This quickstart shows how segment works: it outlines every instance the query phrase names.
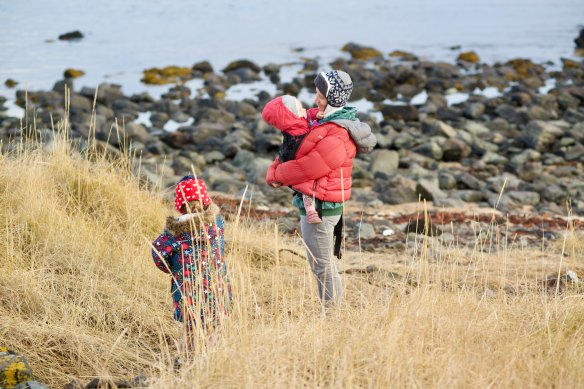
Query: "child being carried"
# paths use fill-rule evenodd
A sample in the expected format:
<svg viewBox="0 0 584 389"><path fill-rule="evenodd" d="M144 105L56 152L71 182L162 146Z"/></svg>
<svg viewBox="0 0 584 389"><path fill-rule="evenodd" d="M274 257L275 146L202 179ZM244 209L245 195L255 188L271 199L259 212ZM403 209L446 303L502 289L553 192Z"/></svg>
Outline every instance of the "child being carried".
<svg viewBox="0 0 584 389"><path fill-rule="evenodd" d="M264 120L282 132L284 136L282 144L280 148L278 157L282 163L295 159L295 155L303 139L313 126L318 125L318 120L322 118L322 113L319 112L313 117L307 114L307 110L303 108L301 102L295 97L289 95L285 95L271 100L265 107L262 113ZM315 207L315 203L314 194L301 193L306 213L306 219L309 224L317 224L322 222ZM278 183L270 184L275 188L282 185Z"/></svg>

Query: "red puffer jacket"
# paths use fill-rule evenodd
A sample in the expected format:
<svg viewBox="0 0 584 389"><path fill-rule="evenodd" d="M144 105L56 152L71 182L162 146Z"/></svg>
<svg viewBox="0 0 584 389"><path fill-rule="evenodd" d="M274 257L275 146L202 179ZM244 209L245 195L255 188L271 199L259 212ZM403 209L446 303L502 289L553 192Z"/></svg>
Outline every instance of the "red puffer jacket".
<svg viewBox="0 0 584 389"><path fill-rule="evenodd" d="M352 175L352 162L356 154L356 146L346 129L332 122L327 122L320 125L313 126L300 145L294 160L283 163L277 158L268 169L266 177L267 184L277 182L292 188L304 194L313 195L322 201L339 202L349 200L351 193ZM281 123L277 123L279 117L285 115L267 114L276 122L270 124L281 128ZM309 120L314 120L318 109L314 108L307 111Z"/></svg>

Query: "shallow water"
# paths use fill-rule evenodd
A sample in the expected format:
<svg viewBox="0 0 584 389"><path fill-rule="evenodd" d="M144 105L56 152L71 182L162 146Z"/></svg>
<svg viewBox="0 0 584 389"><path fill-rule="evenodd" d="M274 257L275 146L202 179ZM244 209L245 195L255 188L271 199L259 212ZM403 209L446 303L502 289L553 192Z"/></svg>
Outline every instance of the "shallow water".
<svg viewBox="0 0 584 389"><path fill-rule="evenodd" d="M262 65L270 62L281 63L298 61L301 56L320 57L322 65L343 54L340 49L344 43L351 41L373 46L386 53L398 49L410 51L429 59L453 62L458 54L451 46L460 45L462 50L475 50L484 62L502 61L517 57L527 57L539 62L551 61L557 63L561 57L571 57L584 11L584 0L486 0L478 2L463 0L365 0L358 2L343 0L322 4L307 0L280 2L265 0L238 1L232 0L177 0L170 2L151 0L102 0L92 3L72 0L38 0L16 1L0 1L0 23L3 27L0 37L0 83L10 77L20 83L18 88L33 90L48 89L61 77L64 70L70 67L84 70L87 74L76 82L76 86L94 86L104 81L122 84L126 94L147 90L154 95L159 95L169 87L146 87L140 81L144 69L156 66L176 65L189 66L198 61L209 60L218 71L233 59L248 58ZM229 92L233 98L249 95L256 88L269 89L268 82L259 85L234 88ZM78 42L57 41L58 34L80 29L86 37ZM1 85L0 94L13 98L15 92ZM304 48L303 52L294 52L294 48Z"/></svg>

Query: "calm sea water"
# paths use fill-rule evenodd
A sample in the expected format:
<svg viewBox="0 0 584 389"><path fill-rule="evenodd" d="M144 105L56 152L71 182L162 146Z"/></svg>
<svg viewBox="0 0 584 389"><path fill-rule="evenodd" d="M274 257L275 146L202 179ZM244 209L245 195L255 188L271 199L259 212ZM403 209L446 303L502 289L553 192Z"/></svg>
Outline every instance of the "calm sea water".
<svg viewBox="0 0 584 389"><path fill-rule="evenodd" d="M76 86L94 86L104 81L122 84L125 94L147 90L156 95L167 88L148 88L140 83L143 69L171 65L189 66L198 61L208 60L219 70L233 59L248 58L262 65L270 62L281 63L297 61L300 56L319 57L323 64L344 54L339 51L344 43L351 41L376 47L386 53L398 49L410 51L431 60L455 61L457 53L449 48L459 44L462 50L475 50L485 62L502 61L517 57L527 57L539 62L551 61L557 63L561 57L572 57L575 38L584 19L584 0L375 0L320 2L305 0L274 1L270 0L172 0L101 0L92 2L76 0L0 0L0 83L0 95L13 97L15 92L2 86L5 79L12 78L30 90L49 89L68 67L83 69L87 74L76 82ZM86 37L78 42L57 41L58 34L80 29ZM294 48L304 48L303 53L295 52Z"/></svg>

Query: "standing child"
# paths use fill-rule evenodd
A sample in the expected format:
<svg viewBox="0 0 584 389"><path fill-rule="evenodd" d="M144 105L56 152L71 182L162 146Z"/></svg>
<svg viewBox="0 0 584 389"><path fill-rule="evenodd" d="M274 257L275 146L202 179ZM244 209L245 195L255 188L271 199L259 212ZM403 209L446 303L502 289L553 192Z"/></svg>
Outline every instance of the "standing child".
<svg viewBox="0 0 584 389"><path fill-rule="evenodd" d="M175 192L175 207L181 216L177 218L168 217L165 230L153 243L152 257L157 267L164 272L171 274L171 292L174 308L174 319L184 324L187 352L192 351L194 346L194 331L198 326L213 341L214 331L221 320L229 311L232 302L231 287L224 258L224 224L219 212L219 207L210 200L205 182L192 176L185 176L178 182Z"/></svg>
<svg viewBox="0 0 584 389"><path fill-rule="evenodd" d="M314 115L309 115L297 98L289 95L285 95L274 99L267 103L262 112L263 119L271 125L283 132L284 136L283 142L280 148L278 157L281 163L294 159L297 151L303 139L313 126L318 125L318 119L322 119L322 113L319 112ZM318 224L322 222L315 207L314 194L302 193L302 198L306 212L306 219L309 224ZM282 184L272 183L272 187L278 187Z"/></svg>

